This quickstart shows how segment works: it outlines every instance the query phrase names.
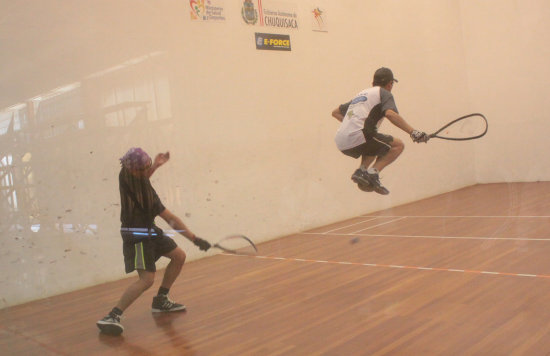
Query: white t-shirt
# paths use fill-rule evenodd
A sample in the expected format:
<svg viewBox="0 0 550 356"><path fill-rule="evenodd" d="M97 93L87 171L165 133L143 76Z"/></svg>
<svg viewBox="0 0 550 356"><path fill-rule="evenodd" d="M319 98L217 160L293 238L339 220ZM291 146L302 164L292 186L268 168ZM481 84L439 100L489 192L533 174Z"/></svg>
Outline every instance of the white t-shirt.
<svg viewBox="0 0 550 356"><path fill-rule="evenodd" d="M376 132L377 127L380 125L388 108L398 113L393 96L389 91L378 86L361 91L350 103L341 125L336 134L335 141L338 149L342 151L356 147L366 142L369 133ZM340 107L347 105L345 104Z"/></svg>

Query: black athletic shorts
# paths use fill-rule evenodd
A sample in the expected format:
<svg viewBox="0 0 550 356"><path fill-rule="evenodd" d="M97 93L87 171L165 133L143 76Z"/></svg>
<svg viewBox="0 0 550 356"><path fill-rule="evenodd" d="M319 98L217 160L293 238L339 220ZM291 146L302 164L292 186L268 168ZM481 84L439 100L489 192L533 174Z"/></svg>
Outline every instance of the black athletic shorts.
<svg viewBox="0 0 550 356"><path fill-rule="evenodd" d="M123 239L123 251L126 273L129 273L135 270L146 270L152 272L156 272L156 267L155 263L160 257L165 255L175 249L177 245L173 239L163 233L161 229L157 229L161 231L157 236L138 238L130 231L121 230L121 234Z"/></svg>
<svg viewBox="0 0 550 356"><path fill-rule="evenodd" d="M376 156L380 157L385 155L391 147L390 143L393 141L393 137L391 135L387 135L376 132L370 135L365 134L366 142L358 146L342 151L343 154L350 156L354 158L358 158L363 155L368 156Z"/></svg>

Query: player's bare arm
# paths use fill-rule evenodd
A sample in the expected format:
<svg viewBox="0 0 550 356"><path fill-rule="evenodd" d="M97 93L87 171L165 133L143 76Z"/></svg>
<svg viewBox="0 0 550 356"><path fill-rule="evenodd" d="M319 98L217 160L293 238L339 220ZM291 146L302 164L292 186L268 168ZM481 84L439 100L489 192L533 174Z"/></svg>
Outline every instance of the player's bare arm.
<svg viewBox="0 0 550 356"><path fill-rule="evenodd" d="M167 209L166 209L158 215L165 220L172 228L191 241L193 241L198 237L194 233L190 231L180 218Z"/></svg>
<svg viewBox="0 0 550 356"><path fill-rule="evenodd" d="M148 170L146 174L146 175L149 179L156 170L158 168L164 164L168 161L170 157L170 152L165 152L167 153L161 153L157 154L153 163L149 169Z"/></svg>
<svg viewBox="0 0 550 356"><path fill-rule="evenodd" d="M386 111L386 116L393 124L409 134L412 140L417 143L423 142L426 143L429 139L428 135L424 132L417 130L413 128L398 114L390 109Z"/></svg>
<svg viewBox="0 0 550 356"><path fill-rule="evenodd" d="M406 122L404 118L394 111L390 109L386 111L386 115L385 115L393 124L409 134L410 135L414 129Z"/></svg>
<svg viewBox="0 0 550 356"><path fill-rule="evenodd" d="M342 122L344 118L344 117L341 113L339 107L336 107L332 112L332 116L338 120L340 122Z"/></svg>

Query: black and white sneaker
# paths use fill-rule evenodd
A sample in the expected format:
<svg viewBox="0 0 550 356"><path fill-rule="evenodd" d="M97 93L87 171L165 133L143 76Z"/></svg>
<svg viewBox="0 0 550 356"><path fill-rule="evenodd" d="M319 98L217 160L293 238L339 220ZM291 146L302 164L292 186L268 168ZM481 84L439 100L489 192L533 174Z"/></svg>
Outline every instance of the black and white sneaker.
<svg viewBox="0 0 550 356"><path fill-rule="evenodd" d="M385 195L389 194L389 190L382 186L380 182L378 173L373 173L363 172L363 176L374 189L374 191L380 194Z"/></svg>
<svg viewBox="0 0 550 356"><path fill-rule="evenodd" d="M351 178L355 183L357 183L359 189L366 192L371 192L375 189L374 188L366 178L365 176L367 173L362 171L361 169L357 169L354 173Z"/></svg>
<svg viewBox="0 0 550 356"><path fill-rule="evenodd" d="M168 312L183 311L186 309L185 305L179 304L172 301L165 295L158 295L153 297L152 308L152 312Z"/></svg>
<svg viewBox="0 0 550 356"><path fill-rule="evenodd" d="M351 177L352 181L353 181L358 184L361 183L365 185L369 185L370 184L366 177L365 178L366 172L363 172L361 169L357 169L353 174Z"/></svg>
<svg viewBox="0 0 550 356"><path fill-rule="evenodd" d="M102 319L97 322L96 324L101 331L106 334L113 335L119 335L123 332L124 328L120 323L120 316L114 313L110 313Z"/></svg>

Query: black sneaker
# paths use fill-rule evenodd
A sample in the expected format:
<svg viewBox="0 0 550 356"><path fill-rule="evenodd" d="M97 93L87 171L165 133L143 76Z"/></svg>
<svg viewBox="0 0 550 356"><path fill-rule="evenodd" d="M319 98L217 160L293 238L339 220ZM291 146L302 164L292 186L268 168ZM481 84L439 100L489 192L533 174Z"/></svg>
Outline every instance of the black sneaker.
<svg viewBox="0 0 550 356"><path fill-rule="evenodd" d="M152 307L152 312L166 312L183 311L186 309L185 305L179 304L172 301L165 295L158 295L153 298Z"/></svg>
<svg viewBox="0 0 550 356"><path fill-rule="evenodd" d="M359 189L366 192L371 192L375 189L374 188L366 178L365 176L367 173L362 171L361 169L357 169L354 173L351 178L355 183L357 183Z"/></svg>
<svg viewBox="0 0 550 356"><path fill-rule="evenodd" d="M113 313L110 313L102 319L97 322L96 324L101 331L106 334L113 335L119 335L123 332L124 328L120 323L120 316Z"/></svg>
<svg viewBox="0 0 550 356"><path fill-rule="evenodd" d="M370 192L374 191L374 187L371 187L373 186L369 184L365 184L361 182L357 183L359 189L366 192Z"/></svg>
<svg viewBox="0 0 550 356"><path fill-rule="evenodd" d="M366 178L365 176L366 172L363 172L361 169L357 169L353 174L351 177L352 181L353 181L358 184L361 183L364 185L370 185L370 183Z"/></svg>
<svg viewBox="0 0 550 356"><path fill-rule="evenodd" d="M384 195L385 195L389 194L389 190L382 186L379 179L379 175L376 173L372 173L364 172L363 177L367 180L377 193Z"/></svg>

